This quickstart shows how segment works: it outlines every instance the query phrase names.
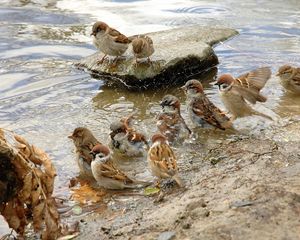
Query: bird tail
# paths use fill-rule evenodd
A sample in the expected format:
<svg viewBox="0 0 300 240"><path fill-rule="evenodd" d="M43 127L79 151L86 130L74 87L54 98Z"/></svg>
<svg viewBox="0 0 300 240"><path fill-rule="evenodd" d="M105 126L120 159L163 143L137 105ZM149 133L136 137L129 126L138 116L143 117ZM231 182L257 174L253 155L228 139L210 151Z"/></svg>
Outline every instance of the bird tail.
<svg viewBox="0 0 300 240"><path fill-rule="evenodd" d="M257 111L253 110L252 114L260 116L268 119L272 121L273 121L273 118L268 115L265 114Z"/></svg>
<svg viewBox="0 0 300 240"><path fill-rule="evenodd" d="M177 174L173 176L172 179L176 181L176 182L179 186L180 187L184 187L185 185L181 178L177 175Z"/></svg>

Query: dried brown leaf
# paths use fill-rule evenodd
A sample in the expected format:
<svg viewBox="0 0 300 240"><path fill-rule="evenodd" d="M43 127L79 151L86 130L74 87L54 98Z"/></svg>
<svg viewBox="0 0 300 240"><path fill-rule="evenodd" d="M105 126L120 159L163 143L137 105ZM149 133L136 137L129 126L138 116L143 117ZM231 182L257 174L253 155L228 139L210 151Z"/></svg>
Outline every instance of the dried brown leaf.
<svg viewBox="0 0 300 240"><path fill-rule="evenodd" d="M41 165L42 164L44 160L48 158L46 153L40 149L33 145L32 144L31 149L32 151L30 156L30 160L34 163L38 165Z"/></svg>
<svg viewBox="0 0 300 240"><path fill-rule="evenodd" d="M40 197L42 193L42 189L37 178L35 177L33 177L32 180L32 189L31 194L32 206L34 207L38 204Z"/></svg>
<svg viewBox="0 0 300 240"><path fill-rule="evenodd" d="M96 203L102 201L104 196L106 193L101 191L98 189L96 190L91 187L92 186L85 184L87 185L80 186L80 187L76 189L72 189L72 193L73 191L71 198L77 202L84 204L89 203L87 202Z"/></svg>
<svg viewBox="0 0 300 240"><path fill-rule="evenodd" d="M2 128L0 128L0 140L4 141L5 143L6 141L5 134Z"/></svg>
<svg viewBox="0 0 300 240"><path fill-rule="evenodd" d="M49 210L48 205L46 205L45 212L45 218L46 230L42 235L42 239L53 240L51 239L56 239L58 237L59 229L58 224L56 219L54 219Z"/></svg>
<svg viewBox="0 0 300 240"><path fill-rule="evenodd" d="M27 173L23 179L23 187L19 194L19 199L24 202L27 201L31 194L32 188L32 180L33 174L32 176L32 171L31 171Z"/></svg>
<svg viewBox="0 0 300 240"><path fill-rule="evenodd" d="M2 214L5 218L7 222L8 223L10 228L12 228L16 230L20 227L21 222L16 212L16 210L14 206L14 200L11 200L11 201L7 203L3 210Z"/></svg>
<svg viewBox="0 0 300 240"><path fill-rule="evenodd" d="M38 205L33 208L33 226L35 231L40 231L44 220L43 221L44 216L45 202L43 199Z"/></svg>
<svg viewBox="0 0 300 240"><path fill-rule="evenodd" d="M49 159L47 155L46 154L47 158L44 160L43 165L45 169L45 173L49 176L53 178L56 176L56 170L50 159Z"/></svg>
<svg viewBox="0 0 300 240"><path fill-rule="evenodd" d="M44 174L41 179L42 181L43 188L46 195L47 196L51 196L53 192L54 188L54 178L47 176L49 175Z"/></svg>

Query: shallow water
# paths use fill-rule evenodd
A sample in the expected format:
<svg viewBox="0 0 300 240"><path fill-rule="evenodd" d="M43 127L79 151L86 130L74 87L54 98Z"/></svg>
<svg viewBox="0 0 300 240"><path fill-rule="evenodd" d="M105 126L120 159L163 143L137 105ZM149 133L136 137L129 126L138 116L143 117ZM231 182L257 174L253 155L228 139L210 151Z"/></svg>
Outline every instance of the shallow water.
<svg viewBox="0 0 300 240"><path fill-rule="evenodd" d="M74 68L71 63L95 52L90 36L91 26L96 19L104 21L128 35L173 28L179 26L195 24L230 27L238 30L240 35L223 44L219 44L215 49L220 61L218 73L230 72L237 75L259 66L269 65L275 73L279 66L285 63L299 66L300 60L299 50L300 46L300 3L294 0L282 2L246 0L242 3L233 0L211 1L186 1L180 0L162 1L79 1L12 1L2 0L0 8L0 126L14 131L49 153L57 168L58 173L56 191L61 194L67 187L69 178L76 176L78 171L74 161L75 157L73 145L67 137L76 126L88 126L103 142L107 140L108 128L111 121L134 111L140 120L139 124L150 135L156 130L154 118L160 109L157 103L167 91L147 92L138 94L104 86L102 81L94 79L89 75ZM300 115L300 99L286 93L274 75L262 92L269 98L265 104L258 106L258 110L265 111L278 120ZM246 123L240 121L236 124L241 128L255 128L257 123L264 129L275 123L265 123L263 119L253 118ZM214 80L209 76L205 84L207 94L217 104L222 106L215 87L210 82ZM183 115L186 116L185 107L185 97L179 89L169 89L168 93L176 94L182 101ZM201 143L217 140L228 135L208 135L198 137ZM195 153L192 149L185 153L179 147L177 151L180 158L188 159Z"/></svg>

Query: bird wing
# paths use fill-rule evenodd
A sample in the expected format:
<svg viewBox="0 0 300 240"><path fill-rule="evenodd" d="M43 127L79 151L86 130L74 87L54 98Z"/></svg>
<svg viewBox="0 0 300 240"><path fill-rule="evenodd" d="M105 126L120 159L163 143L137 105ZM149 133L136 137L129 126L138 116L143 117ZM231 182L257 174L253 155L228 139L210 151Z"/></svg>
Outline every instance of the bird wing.
<svg viewBox="0 0 300 240"><path fill-rule="evenodd" d="M124 43L130 43L131 41L124 35L120 33L120 32L113 28L109 28L108 33L114 40L115 42Z"/></svg>
<svg viewBox="0 0 300 240"><path fill-rule="evenodd" d="M103 177L105 177L120 181L122 181L125 183L133 183L133 180L131 179L124 173L120 170L115 167L112 161L108 160L110 161L106 161L106 163L102 163L101 166L100 170Z"/></svg>
<svg viewBox="0 0 300 240"><path fill-rule="evenodd" d="M261 89L265 86L266 82L270 79L271 73L271 71L269 67L262 67L244 74L235 79L235 81L234 85L245 99L253 104L254 104L258 101L261 102L265 102L267 99L259 93Z"/></svg>
<svg viewBox="0 0 300 240"><path fill-rule="evenodd" d="M225 128L222 123L229 122L230 120L224 113L211 102L210 101L206 96L203 96L203 97L195 99L192 103L192 109L194 113L209 124L215 127L220 129L225 130Z"/></svg>
<svg viewBox="0 0 300 240"><path fill-rule="evenodd" d="M153 147L149 150L149 155L150 159L154 165L160 169L161 171L166 173L171 176L175 174L177 170L177 166L175 154L174 153L170 146L164 143Z"/></svg>

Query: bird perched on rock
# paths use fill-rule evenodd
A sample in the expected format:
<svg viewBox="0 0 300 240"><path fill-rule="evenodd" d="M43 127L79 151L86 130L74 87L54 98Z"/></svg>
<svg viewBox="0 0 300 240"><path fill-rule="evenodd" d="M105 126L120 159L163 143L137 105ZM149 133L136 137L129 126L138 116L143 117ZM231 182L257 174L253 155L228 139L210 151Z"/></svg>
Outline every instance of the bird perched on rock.
<svg viewBox="0 0 300 240"><path fill-rule="evenodd" d="M268 99L260 94L260 90L264 87L266 83L269 79L271 75L271 71L269 67L262 67L244 74L236 78L235 78L229 74L224 74L219 77L216 84L219 88L220 95L223 102L228 111L232 114L232 120L241 117L252 115L258 115L266 118L271 119L270 117L253 109L246 101L246 100L254 105L257 102L264 102Z"/></svg>
<svg viewBox="0 0 300 240"><path fill-rule="evenodd" d="M275 75L280 77L282 85L288 90L297 94L300 94L300 68L289 66L291 65L283 65L278 69L278 73Z"/></svg>
<svg viewBox="0 0 300 240"><path fill-rule="evenodd" d="M93 158L92 157L90 153L90 152L95 145L100 144L101 144L94 136L90 130L84 127L78 127L73 131L72 135L68 136L68 138L72 139L76 149L77 157L77 161L80 171L81 175L94 178L91 169L91 162Z"/></svg>
<svg viewBox="0 0 300 240"><path fill-rule="evenodd" d="M144 36L140 35L132 40L132 47L133 53L135 57L135 62L136 66L138 63L138 59L141 58L147 58L149 64L151 61L149 57L154 53L153 41L152 40L149 36Z"/></svg>
<svg viewBox="0 0 300 240"><path fill-rule="evenodd" d="M112 160L109 148L106 145L98 144L92 148L91 154L93 158L91 165L93 175L97 182L99 186L108 189L115 189L138 188L146 186L151 183L140 181L134 180L130 178L113 164L113 160Z"/></svg>
<svg viewBox="0 0 300 240"><path fill-rule="evenodd" d="M180 102L178 98L172 95L165 95L160 103L160 104L162 108L162 112L157 116L157 126L159 130L163 135L167 137L168 141L171 142L187 138L192 132L191 131L186 124L180 113Z"/></svg>
<svg viewBox="0 0 300 240"><path fill-rule="evenodd" d="M149 150L148 153L148 161L153 175L157 177L158 177L159 181L162 179L171 179L175 180L180 187L184 186L183 182L179 176L178 177L178 173L176 157L173 151L169 145L167 139L163 134L157 133L152 136L152 145Z"/></svg>
<svg viewBox="0 0 300 240"><path fill-rule="evenodd" d="M111 145L113 149L122 154L129 157L138 156L142 156L145 152L144 146L148 147L148 143L146 137L141 133L135 130L134 128L130 127L130 122L134 116L130 116L122 119L111 123L110 127L111 133L110 132L111 141Z"/></svg>
<svg viewBox="0 0 300 240"><path fill-rule="evenodd" d="M100 21L97 21L93 26L91 35L95 36L94 37L93 43L100 51L104 53L104 55L100 61L98 61L99 64L103 63L104 60L107 55L111 56L115 56L114 62L116 62L118 57L124 54L127 49L129 44L131 41L130 39L115 29L110 27L105 23Z"/></svg>
<svg viewBox="0 0 300 240"><path fill-rule="evenodd" d="M189 114L192 121L195 125L205 128L213 126L213 127L218 128L224 130L228 128L232 128L232 124L229 118L217 107L208 99L204 92L202 84L197 80L190 80L182 87L186 92L187 96L189 100L188 107Z"/></svg>

